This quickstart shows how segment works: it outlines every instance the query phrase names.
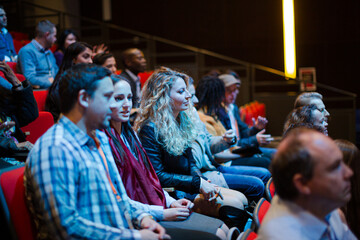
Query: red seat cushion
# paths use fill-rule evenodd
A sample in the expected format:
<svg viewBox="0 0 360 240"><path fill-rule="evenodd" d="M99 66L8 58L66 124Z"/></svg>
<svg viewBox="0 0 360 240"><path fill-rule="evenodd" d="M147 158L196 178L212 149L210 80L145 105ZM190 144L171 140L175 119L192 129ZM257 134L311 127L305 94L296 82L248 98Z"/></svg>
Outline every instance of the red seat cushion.
<svg viewBox="0 0 360 240"><path fill-rule="evenodd" d="M7 208L8 208L12 225L14 228L16 233L19 240L30 239L35 239L36 233L36 229L32 218L26 204L25 199L25 190L23 182L23 175L25 167L18 167L20 168L13 169L9 171L3 172L0 177L0 181L2 192L6 201Z"/></svg>
<svg viewBox="0 0 360 240"><path fill-rule="evenodd" d="M48 92L48 90L34 90L33 93L38 106L38 110L40 111L44 111L45 109L45 105Z"/></svg>
<svg viewBox="0 0 360 240"><path fill-rule="evenodd" d="M34 121L26 126L22 127L21 130L25 133L26 137L26 140L29 141L34 144L38 138L42 136L54 123L54 121L53 117L50 112L42 111L39 112L39 117Z"/></svg>

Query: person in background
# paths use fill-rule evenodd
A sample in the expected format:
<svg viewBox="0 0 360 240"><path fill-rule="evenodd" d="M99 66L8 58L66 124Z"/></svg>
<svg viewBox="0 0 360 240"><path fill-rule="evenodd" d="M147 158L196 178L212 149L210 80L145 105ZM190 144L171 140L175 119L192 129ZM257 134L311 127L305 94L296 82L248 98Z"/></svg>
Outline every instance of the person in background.
<svg viewBox="0 0 360 240"><path fill-rule="evenodd" d="M92 48L89 44L82 42L74 42L66 48L63 61L53 83L52 84L49 89L48 92L45 104L45 110L50 112L53 116L55 123L59 119L60 113L60 103L59 88L60 78L64 71L70 68L74 65L81 63L92 64Z"/></svg>
<svg viewBox="0 0 360 240"><path fill-rule="evenodd" d="M141 99L141 86L140 79L138 75L139 73L144 72L146 71L147 63L147 62L142 51L136 48L130 48L125 50L122 54L122 63L124 67L123 71L120 75L128 80L130 83L133 95L133 106L134 108L138 108L140 104Z"/></svg>
<svg viewBox="0 0 360 240"><path fill-rule="evenodd" d="M350 179L351 183L351 193L352 197L345 207L343 208L346 219L348 224L350 228L357 237L360 238L360 231L359 227L360 217L360 152L358 148L354 144L347 140L341 139L336 139L335 143L339 148L342 153L345 164L350 168L351 168L354 174L352 178Z"/></svg>
<svg viewBox="0 0 360 240"><path fill-rule="evenodd" d="M276 193L258 231L258 239L290 239L298 240L327 239L348 240L357 239L342 220L339 214L339 208L345 205L351 198L351 185L350 180L353 174L352 170L344 163L342 153L333 140L323 134L311 129L298 128L290 131L280 144L271 165L271 170Z"/></svg>
<svg viewBox="0 0 360 240"><path fill-rule="evenodd" d="M45 89L49 88L53 81L58 71L58 67L54 56L50 49L56 41L56 29L55 25L51 22L47 20L42 20L37 24L36 29L36 34L35 38L29 43L25 46L20 49L18 56L18 65L19 70L31 84L37 88Z"/></svg>
<svg viewBox="0 0 360 240"><path fill-rule="evenodd" d="M116 60L112 53L101 53L96 55L95 55L93 59L94 64L96 64L104 67L108 69L113 73L111 74L116 74L117 68Z"/></svg>
<svg viewBox="0 0 360 240"><path fill-rule="evenodd" d="M221 121L221 116L228 116L224 108L223 103L225 96L225 88L224 84L222 80L216 77L208 76L204 76L198 83L196 87L196 96L199 101L196 105L198 112L201 121L205 123L207 131L214 136L222 136L226 132L226 128ZM263 155L250 153L249 156L238 158L232 161L230 165L254 166L259 167L268 168L271 161L269 157ZM241 143L248 147L248 146L253 147L257 150L257 144L256 135L246 139L238 139L236 144L242 146ZM232 129L230 126L228 130ZM246 126L246 129L249 130Z"/></svg>
<svg viewBox="0 0 360 240"><path fill-rule="evenodd" d="M65 51L69 45L70 45L75 42L79 41L79 37L77 33L74 30L70 29L65 29L60 35L57 42L58 45L56 51L54 52L54 56L56 60L56 64L60 67L63 60Z"/></svg>
<svg viewBox="0 0 360 240"><path fill-rule="evenodd" d="M0 158L3 165L10 166L19 162L15 160L15 154L27 152L32 148L32 144L26 140L24 133L22 132L20 128L34 121L38 116L38 108L30 84L27 80L20 82L15 75L10 67L3 60L0 64L0 71L3 72L7 80L12 86L11 90L4 89L0 86ZM3 81L7 81L4 78Z"/></svg>
<svg viewBox="0 0 360 240"><path fill-rule="evenodd" d="M233 129L239 139L238 145L244 147L252 145L253 146L259 147L261 151L271 158L271 157L277 150L269 148L264 148L272 139L270 134L265 134L265 128L268 122L268 120L264 117L258 116L257 119L253 119L253 125L250 129L240 118L239 109L235 103L239 90L241 83L240 79L235 78L233 74L223 74L218 77L223 81L225 88L225 98L223 102L225 106L224 111L219 111L218 116L220 120L226 129Z"/></svg>
<svg viewBox="0 0 360 240"><path fill-rule="evenodd" d="M213 155L227 149L236 143L236 137L232 130L226 131L223 136L212 136L207 130L205 125L201 120L194 107L194 121L197 127L198 135L192 145L192 153L198 168L202 171L204 176L211 180L211 182L216 183L218 179L222 177L230 189L233 189L242 192L251 203L252 199L256 202L262 197L265 189L265 186L271 176L270 172L266 169L261 167L247 166L225 166L216 162ZM197 105L198 101L192 79L190 79L189 87L188 87L193 105Z"/></svg>
<svg viewBox="0 0 360 240"><path fill-rule="evenodd" d="M284 131L283 136L284 136L292 129L299 127L305 127L314 129L319 131L326 135L328 135L327 128L328 124L325 117L324 116L318 109L316 105L312 104L308 105L306 105L302 107L299 107L293 110L289 113L288 118L285 125L284 126Z"/></svg>
<svg viewBox="0 0 360 240"><path fill-rule="evenodd" d="M18 57L14 47L13 40L11 35L6 28L7 26L7 18L6 13L3 6L0 5L0 56L0 61L6 60L4 61L9 62L16 62Z"/></svg>

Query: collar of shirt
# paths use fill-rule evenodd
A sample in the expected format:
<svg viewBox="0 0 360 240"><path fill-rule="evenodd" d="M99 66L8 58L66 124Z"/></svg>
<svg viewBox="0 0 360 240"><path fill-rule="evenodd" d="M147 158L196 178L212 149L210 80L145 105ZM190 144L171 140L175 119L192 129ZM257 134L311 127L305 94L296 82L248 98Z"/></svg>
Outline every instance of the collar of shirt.
<svg viewBox="0 0 360 240"><path fill-rule="evenodd" d="M321 220L309 212L292 202L285 200L281 199L277 196L276 196L272 199L276 201L274 203L279 204L285 206L287 206L289 213L297 215L298 220L301 221L303 235L305 236L309 236L313 239L321 239L321 238L328 229L329 225L327 223L325 219ZM330 218L332 213L331 213L326 217ZM272 203L273 204L273 200Z"/></svg>
<svg viewBox="0 0 360 240"><path fill-rule="evenodd" d="M49 49L45 49L41 44L34 39L30 42L35 46L35 48L39 51L44 53L48 53L50 51Z"/></svg>
<svg viewBox="0 0 360 240"><path fill-rule="evenodd" d="M135 82L138 81L139 81L139 77L137 76L128 69L125 69L125 70L128 74Z"/></svg>
<svg viewBox="0 0 360 240"><path fill-rule="evenodd" d="M94 140L86 133L82 130L75 124L70 120L67 117L63 116L59 121L59 123L63 124L69 130L76 141L80 146L86 145L91 149L96 148L96 145Z"/></svg>

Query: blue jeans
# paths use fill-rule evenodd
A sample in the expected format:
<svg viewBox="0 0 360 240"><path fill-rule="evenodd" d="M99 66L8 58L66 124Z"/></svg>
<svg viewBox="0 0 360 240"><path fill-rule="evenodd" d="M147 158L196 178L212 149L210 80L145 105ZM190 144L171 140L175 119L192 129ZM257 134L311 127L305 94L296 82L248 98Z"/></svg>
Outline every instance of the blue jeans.
<svg viewBox="0 0 360 240"><path fill-rule="evenodd" d="M228 167L224 166L220 166L216 169L223 174L225 179L230 189L238 190L244 194L249 200L249 201L253 200L257 200L261 198L264 194L265 186L267 182L271 176L271 173L266 169L261 167L243 166L232 166Z"/></svg>

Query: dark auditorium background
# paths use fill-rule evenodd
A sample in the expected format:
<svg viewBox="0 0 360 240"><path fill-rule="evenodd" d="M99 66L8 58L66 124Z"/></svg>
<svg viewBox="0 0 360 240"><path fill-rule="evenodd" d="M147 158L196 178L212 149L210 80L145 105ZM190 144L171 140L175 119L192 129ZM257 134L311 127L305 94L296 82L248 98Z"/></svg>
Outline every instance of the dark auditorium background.
<svg viewBox="0 0 360 240"><path fill-rule="evenodd" d="M107 22L134 30L212 51L248 62L258 64L279 70L284 71L283 50L282 0L253 1L227 0L189 0L177 1L165 0L139 1L107 0L111 5L111 20ZM358 71L360 67L360 1L353 0L337 1L331 1L295 0L296 59L298 67L315 67L317 82L357 94L360 93L360 83ZM342 115L340 102L326 102L327 91L323 91L326 105L334 114L329 127L330 134L335 138L346 138L355 141L355 134L343 133L355 128L348 128L349 123L355 125L355 119L348 119ZM96 0L60 1L64 11L102 21L102 1ZM276 127L272 124L275 135L279 135L284 115L279 118L273 118L276 114L272 105L267 103L268 116L272 122L279 122ZM31 2L51 8L60 4L55 1L33 0ZM289 112L286 103L282 108L286 108L281 112ZM9 18L9 30L14 27ZM355 105L360 106L359 96ZM350 118L356 118L354 113Z"/></svg>

